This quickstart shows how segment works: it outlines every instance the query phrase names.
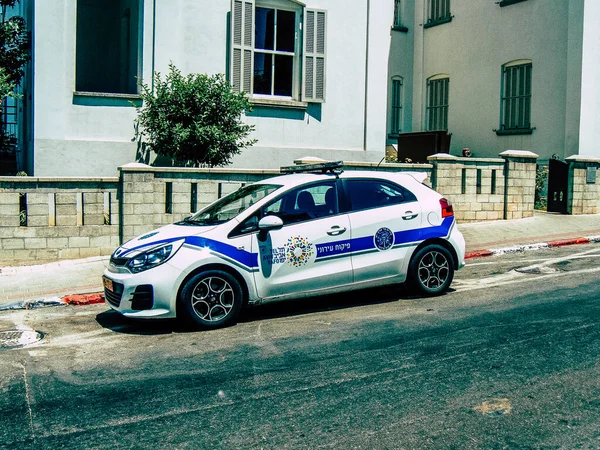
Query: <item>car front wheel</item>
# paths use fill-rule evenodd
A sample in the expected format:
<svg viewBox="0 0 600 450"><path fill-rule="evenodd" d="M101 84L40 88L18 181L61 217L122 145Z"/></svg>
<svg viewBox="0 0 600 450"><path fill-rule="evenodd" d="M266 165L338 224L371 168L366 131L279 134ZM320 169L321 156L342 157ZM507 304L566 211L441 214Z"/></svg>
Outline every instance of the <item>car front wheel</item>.
<svg viewBox="0 0 600 450"><path fill-rule="evenodd" d="M188 319L203 328L216 328L234 323L240 311L243 299L242 289L238 281L233 276L226 272L218 270L208 270L195 275L187 281L181 292L180 301Z"/></svg>
<svg viewBox="0 0 600 450"><path fill-rule="evenodd" d="M412 286L417 289L420 293L431 296L441 294L448 289L452 281L454 273L454 261L449 251L440 245L429 245L416 252L411 261L409 269L409 281Z"/></svg>

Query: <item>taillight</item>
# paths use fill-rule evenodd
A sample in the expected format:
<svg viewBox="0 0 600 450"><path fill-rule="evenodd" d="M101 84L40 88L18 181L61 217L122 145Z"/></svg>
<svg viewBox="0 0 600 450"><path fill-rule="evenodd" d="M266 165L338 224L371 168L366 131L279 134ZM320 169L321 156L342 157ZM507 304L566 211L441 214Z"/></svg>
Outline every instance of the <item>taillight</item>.
<svg viewBox="0 0 600 450"><path fill-rule="evenodd" d="M442 198L439 200L442 212L442 218L454 216L452 203L448 200L444 198Z"/></svg>

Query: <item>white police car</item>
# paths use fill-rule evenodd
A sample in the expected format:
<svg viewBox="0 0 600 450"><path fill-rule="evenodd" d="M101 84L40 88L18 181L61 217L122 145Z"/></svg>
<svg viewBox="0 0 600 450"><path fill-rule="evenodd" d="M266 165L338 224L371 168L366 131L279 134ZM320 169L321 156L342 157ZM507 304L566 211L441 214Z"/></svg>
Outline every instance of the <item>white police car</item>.
<svg viewBox="0 0 600 450"><path fill-rule="evenodd" d="M245 304L252 304L408 282L425 295L441 294L450 286L455 270L464 267L465 241L455 225L451 203L422 183L426 175L422 173L398 173L367 171L341 171L342 163L326 163L299 168L287 168L290 173L245 186L182 221L159 229L129 241L115 251L103 278L107 303L125 316L143 318L166 318L184 315L203 327L217 327L233 322Z"/></svg>

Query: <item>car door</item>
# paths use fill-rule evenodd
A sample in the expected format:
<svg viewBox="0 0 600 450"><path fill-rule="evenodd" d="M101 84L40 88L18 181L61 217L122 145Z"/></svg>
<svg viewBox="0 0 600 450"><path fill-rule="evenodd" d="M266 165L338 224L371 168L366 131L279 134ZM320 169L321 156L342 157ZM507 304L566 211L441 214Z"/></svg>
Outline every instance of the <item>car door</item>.
<svg viewBox="0 0 600 450"><path fill-rule="evenodd" d="M284 224L281 229L268 232L265 237L256 232L253 236L252 248L258 250L259 270L254 273L255 283L259 297L264 298L302 294L311 291L334 288L352 282L352 268L350 256L350 227L348 215L339 213L338 183L335 179L302 186L289 191L261 209L261 216L275 215L281 218Z"/></svg>
<svg viewBox="0 0 600 450"><path fill-rule="evenodd" d="M404 187L386 180L365 178L344 180L344 186L348 202L350 226L351 225L353 278L355 283L400 275L402 260L407 257L408 251L418 234L422 224L421 208L414 194Z"/></svg>

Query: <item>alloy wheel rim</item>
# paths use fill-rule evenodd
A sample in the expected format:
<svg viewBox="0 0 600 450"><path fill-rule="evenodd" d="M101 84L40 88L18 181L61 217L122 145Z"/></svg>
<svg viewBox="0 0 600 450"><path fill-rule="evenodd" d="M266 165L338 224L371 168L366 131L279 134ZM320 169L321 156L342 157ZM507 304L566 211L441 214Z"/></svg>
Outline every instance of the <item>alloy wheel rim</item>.
<svg viewBox="0 0 600 450"><path fill-rule="evenodd" d="M234 292L230 284L222 278L218 277L208 277L201 280L193 289L191 299L192 307L196 315L201 319L208 322L216 322L225 319L230 313L234 306L235 296Z"/></svg>
<svg viewBox="0 0 600 450"><path fill-rule="evenodd" d="M437 251L430 251L421 258L418 268L418 275L420 283L426 288L430 290L436 290L441 288L448 279L450 271L448 260L445 255Z"/></svg>

